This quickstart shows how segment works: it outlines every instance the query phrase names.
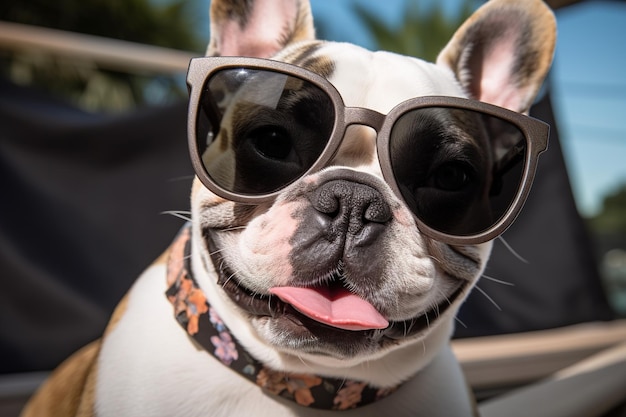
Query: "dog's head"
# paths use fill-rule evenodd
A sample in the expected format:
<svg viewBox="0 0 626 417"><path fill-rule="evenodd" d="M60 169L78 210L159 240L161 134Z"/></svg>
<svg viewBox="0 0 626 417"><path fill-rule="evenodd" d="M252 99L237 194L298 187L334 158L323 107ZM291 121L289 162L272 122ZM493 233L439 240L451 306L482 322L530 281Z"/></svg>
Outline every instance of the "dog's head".
<svg viewBox="0 0 626 417"><path fill-rule="evenodd" d="M394 384L424 366L450 336L456 311L482 272L492 247L490 241L504 230L519 210L530 185L538 153L544 148L548 128L517 113L527 112L551 63L555 39L554 16L540 0L492 0L480 9L461 27L435 63L385 52L371 52L350 44L315 41L310 7L305 0L212 1L210 58L192 61L188 78L191 88L190 144L198 177L192 192L194 266L198 282L238 339L260 360L278 369L365 379L380 385ZM232 58L228 56L271 57L273 61Z"/></svg>

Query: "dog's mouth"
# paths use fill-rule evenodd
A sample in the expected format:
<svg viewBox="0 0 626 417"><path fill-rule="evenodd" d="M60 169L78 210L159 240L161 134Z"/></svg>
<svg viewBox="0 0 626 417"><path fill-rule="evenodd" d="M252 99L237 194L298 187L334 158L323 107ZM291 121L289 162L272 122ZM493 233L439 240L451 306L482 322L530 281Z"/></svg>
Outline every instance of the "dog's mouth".
<svg viewBox="0 0 626 417"><path fill-rule="evenodd" d="M302 327L313 333L328 332L336 338L347 337L365 338L371 341L394 340L412 337L428 330L463 293L465 286L461 281L452 294L443 301L413 318L401 321L388 321L368 302L352 292L343 285L339 276L335 276L322 286L312 287L276 287L271 289L269 295L255 293L242 285L236 276L224 262L220 262L218 283L237 306L254 316L266 316L276 319L285 317L291 326Z"/></svg>

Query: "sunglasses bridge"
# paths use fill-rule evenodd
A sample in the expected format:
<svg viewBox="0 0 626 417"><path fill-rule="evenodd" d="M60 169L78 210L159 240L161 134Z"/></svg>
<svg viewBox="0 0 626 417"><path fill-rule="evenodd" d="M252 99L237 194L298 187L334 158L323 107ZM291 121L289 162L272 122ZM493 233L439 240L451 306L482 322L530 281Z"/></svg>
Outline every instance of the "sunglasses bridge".
<svg viewBox="0 0 626 417"><path fill-rule="evenodd" d="M344 118L343 122L346 127L353 125L360 125L370 127L375 130L378 134L381 130L387 116L374 110L361 107L344 107Z"/></svg>

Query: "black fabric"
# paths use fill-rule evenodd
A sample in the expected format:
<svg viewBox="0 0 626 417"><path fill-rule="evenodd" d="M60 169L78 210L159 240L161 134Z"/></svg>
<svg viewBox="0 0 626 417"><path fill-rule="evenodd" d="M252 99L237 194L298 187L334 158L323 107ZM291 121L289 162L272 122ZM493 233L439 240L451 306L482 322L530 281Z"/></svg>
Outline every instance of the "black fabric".
<svg viewBox="0 0 626 417"><path fill-rule="evenodd" d="M184 221L160 213L166 210L188 210L192 171L186 145L186 103L116 115L88 114L44 95L0 81L0 373L51 369L75 350L100 335L114 307L139 274L170 242ZM484 280L478 285L503 308L500 312L481 294L475 291L463 308L461 318L468 328L458 325L458 337L547 328L578 322L609 318L610 312L602 295L586 235L574 206L556 134L554 128L549 151L543 156L534 189L523 213L504 238L530 263L521 263L497 242L486 274L516 284L512 287ZM545 100L535 109L542 119L552 121L549 102Z"/></svg>
<svg viewBox="0 0 626 417"><path fill-rule="evenodd" d="M0 91L0 373L50 369L75 350L100 335L114 307L141 271L166 248L183 221L160 213L166 210L189 210L188 199L192 173L186 148L186 103L112 116L85 113L44 95L1 81Z"/></svg>

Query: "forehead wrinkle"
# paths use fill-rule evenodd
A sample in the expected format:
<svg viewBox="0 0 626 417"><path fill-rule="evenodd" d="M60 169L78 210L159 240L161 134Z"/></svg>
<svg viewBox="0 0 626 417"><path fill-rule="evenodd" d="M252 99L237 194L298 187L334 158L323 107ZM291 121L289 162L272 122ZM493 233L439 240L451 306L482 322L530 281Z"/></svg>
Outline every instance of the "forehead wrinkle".
<svg viewBox="0 0 626 417"><path fill-rule="evenodd" d="M463 96L462 91L452 76L434 64L425 61L388 52L376 52L372 61L372 72L374 76L371 84L372 88L367 89L368 93L367 99L368 105L379 107L374 109L386 115L394 107L404 101L417 97L437 95L448 96Z"/></svg>
<svg viewBox="0 0 626 417"><path fill-rule="evenodd" d="M365 107L386 114L394 107L400 103L409 99L422 96L437 95L464 97L463 91L449 70L422 60L384 51L372 52L354 45L337 43L326 43L315 54L327 54L333 57L335 65L335 70L329 79L340 93L345 104L350 107Z"/></svg>

